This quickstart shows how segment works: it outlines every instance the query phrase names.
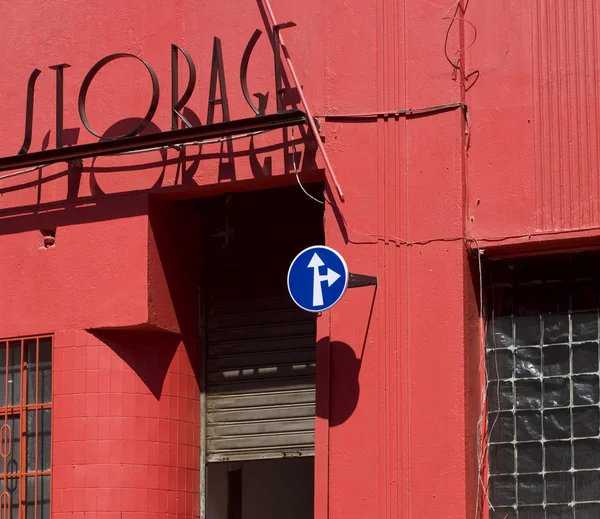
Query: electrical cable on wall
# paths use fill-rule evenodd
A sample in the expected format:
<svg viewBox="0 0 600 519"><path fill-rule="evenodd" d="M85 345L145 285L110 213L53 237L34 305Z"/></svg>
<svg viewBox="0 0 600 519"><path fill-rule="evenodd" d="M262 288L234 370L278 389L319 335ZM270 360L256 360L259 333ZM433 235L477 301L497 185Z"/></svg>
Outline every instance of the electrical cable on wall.
<svg viewBox="0 0 600 519"><path fill-rule="evenodd" d="M407 117L425 115L445 112L461 108L466 116L468 112L468 106L464 103L458 102L421 108L411 108L395 110L391 110L376 112L340 114L332 114L316 115L315 118L317 119L321 118L327 121L347 120L368 119L390 118L399 117Z"/></svg>
<svg viewBox="0 0 600 519"><path fill-rule="evenodd" d="M477 39L477 29L475 25L464 17L470 4L470 0L466 0L463 7L461 0L456 0L441 19L443 20L450 20L446 33L444 43L444 55L449 64L452 66L452 79L456 80L459 74L462 81L465 92L472 88L478 80L480 75L480 71L476 69L468 73L463 69L460 54L472 47ZM451 31L456 21L465 23L471 26L474 32L472 40L469 44L456 50L452 58L450 57L448 49ZM469 85L466 84L473 78Z"/></svg>
<svg viewBox="0 0 600 519"><path fill-rule="evenodd" d="M498 417L498 414L491 427L488 427L487 416L488 405L487 400L488 381L486 361L485 328L484 316L485 318L483 289L482 258L484 251L480 249L475 239L477 250L479 284L479 347L480 355L479 370L483 375L483 382L480 395L480 414L477 424L477 438L478 442L477 463L477 473L478 481L476 499L475 519L479 519L480 515L480 492L483 491L483 496L492 510L495 510L490 500L487 483L483 480L483 476L488 453L488 431L492 429L495 425ZM497 397L499 402L500 394L498 385L497 392ZM496 360L495 365L496 372L498 372L498 364Z"/></svg>
<svg viewBox="0 0 600 519"><path fill-rule="evenodd" d="M476 244L475 248L471 247L474 254L479 250L478 240L488 243L499 243L511 240L530 240L537 237L548 236L572 235L576 233L586 232L600 230L600 226L590 227L583 229L576 229L549 231L545 231L527 234L511 235L496 237L477 238L464 236L431 238L429 239L410 241L391 235L368 233L358 231L349 226L338 205L324 197L324 201L319 200L309 194L301 183L297 167L293 158L294 171L296 175L297 181L304 193L319 204L327 203L336 211L347 229L358 235L368 237L375 238L371 241L360 241L354 240L348 237L348 242L355 245L373 245L381 241L393 242L396 246L413 246L426 245L439 242L449 242L464 241L466 245ZM294 157L296 147L292 146L292 156Z"/></svg>
<svg viewBox="0 0 600 519"><path fill-rule="evenodd" d="M380 241L388 241L398 245L414 246L440 242L448 242L463 241L468 244L477 241L473 238L462 236L443 238L433 238L424 240L408 241L395 236L389 235L366 233L358 231L349 226L338 205L324 197L324 201L319 200L307 192L300 179L295 157L296 152L295 143L292 141L292 161L298 185L308 197L321 204L328 203L338 214L347 228L357 235L373 238L375 239L370 241L360 241L349 239L350 243L357 245L375 244ZM468 120L468 105L459 102L421 108L349 114L333 114L319 115L314 118L321 118L331 120L375 119L389 117L407 117L424 115L452 110L459 108L463 110L466 119ZM154 151L160 151L170 148L180 149L185 147L217 144L232 140L242 139L276 130L263 130L240 135L202 141L198 141L171 146L161 147L111 154L106 156L116 156L147 153ZM521 239L528 240L535 236L543 236L571 234L586 231L600 230L600 226L583 229L548 231L532 234L514 235L490 238L485 238L486 242L500 243L504 241ZM41 165L13 172L0 176L0 180L6 179L36 171L57 163L47 163Z"/></svg>

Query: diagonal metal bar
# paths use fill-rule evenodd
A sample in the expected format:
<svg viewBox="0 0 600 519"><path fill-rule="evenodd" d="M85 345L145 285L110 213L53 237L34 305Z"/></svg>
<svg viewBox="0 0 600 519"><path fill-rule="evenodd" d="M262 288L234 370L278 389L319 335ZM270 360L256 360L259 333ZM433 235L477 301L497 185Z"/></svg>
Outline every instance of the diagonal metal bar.
<svg viewBox="0 0 600 519"><path fill-rule="evenodd" d="M294 84L301 99L311 130L325 162L326 168L341 200L343 203L345 199L340 185L338 181L321 138L314 119L312 116L302 88L299 81L290 56L283 40L283 36L279 32L278 36L280 44L294 82ZM269 0L262 0L269 15L273 28L274 33L281 29L294 26L296 24L277 24L273 11L270 4ZM275 48L276 53L279 50Z"/></svg>
<svg viewBox="0 0 600 519"><path fill-rule="evenodd" d="M0 158L0 172L20 168L34 167L59 162L63 162L117 153L142 150L155 147L170 146L208 139L226 137L258 131L265 131L304 124L308 121L306 114L300 110L292 110L279 113L248 118L202 126L169 131L145 135L80 145Z"/></svg>

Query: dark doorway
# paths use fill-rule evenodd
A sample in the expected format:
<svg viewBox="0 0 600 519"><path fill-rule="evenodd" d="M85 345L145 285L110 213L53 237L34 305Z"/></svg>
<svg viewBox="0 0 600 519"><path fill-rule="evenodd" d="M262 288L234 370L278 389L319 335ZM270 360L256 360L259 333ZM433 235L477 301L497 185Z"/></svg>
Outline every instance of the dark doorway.
<svg viewBox="0 0 600 519"><path fill-rule="evenodd" d="M313 517L316 330L316 316L296 307L287 293L286 277L288 267L295 256L306 247L324 243L323 206L310 199L297 187L214 197L201 201L202 247L201 319L204 342L203 394L203 426L205 473L205 509L207 519L267 519L272 518L309 519ZM307 186L313 196L322 198L323 185Z"/></svg>

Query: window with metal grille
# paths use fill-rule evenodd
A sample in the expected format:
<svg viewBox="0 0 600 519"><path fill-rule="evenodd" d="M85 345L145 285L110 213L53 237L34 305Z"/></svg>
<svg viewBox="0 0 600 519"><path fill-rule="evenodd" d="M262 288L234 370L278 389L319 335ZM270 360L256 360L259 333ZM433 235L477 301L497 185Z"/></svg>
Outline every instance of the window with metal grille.
<svg viewBox="0 0 600 519"><path fill-rule="evenodd" d="M546 258L496 263L490 266L486 349L488 421L488 456L490 519L526 518L531 519L596 519L600 517L600 433L599 334L598 327L600 254L585 253Z"/></svg>
<svg viewBox="0 0 600 519"><path fill-rule="evenodd" d="M51 381L52 337L37 337L0 341L0 489L0 519L50 519L50 478L51 460L50 456L51 438Z"/></svg>

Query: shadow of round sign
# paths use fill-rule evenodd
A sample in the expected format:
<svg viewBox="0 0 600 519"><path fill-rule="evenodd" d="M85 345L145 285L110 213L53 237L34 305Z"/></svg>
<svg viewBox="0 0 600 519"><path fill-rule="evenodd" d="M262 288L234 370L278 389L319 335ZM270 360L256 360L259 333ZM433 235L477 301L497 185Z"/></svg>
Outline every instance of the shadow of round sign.
<svg viewBox="0 0 600 519"><path fill-rule="evenodd" d="M300 252L292 262L288 271L287 282L289 293L295 303L301 308L310 312L321 312L334 306L341 298L346 290L348 284L349 274L345 260L337 251L325 246L312 246Z"/></svg>

